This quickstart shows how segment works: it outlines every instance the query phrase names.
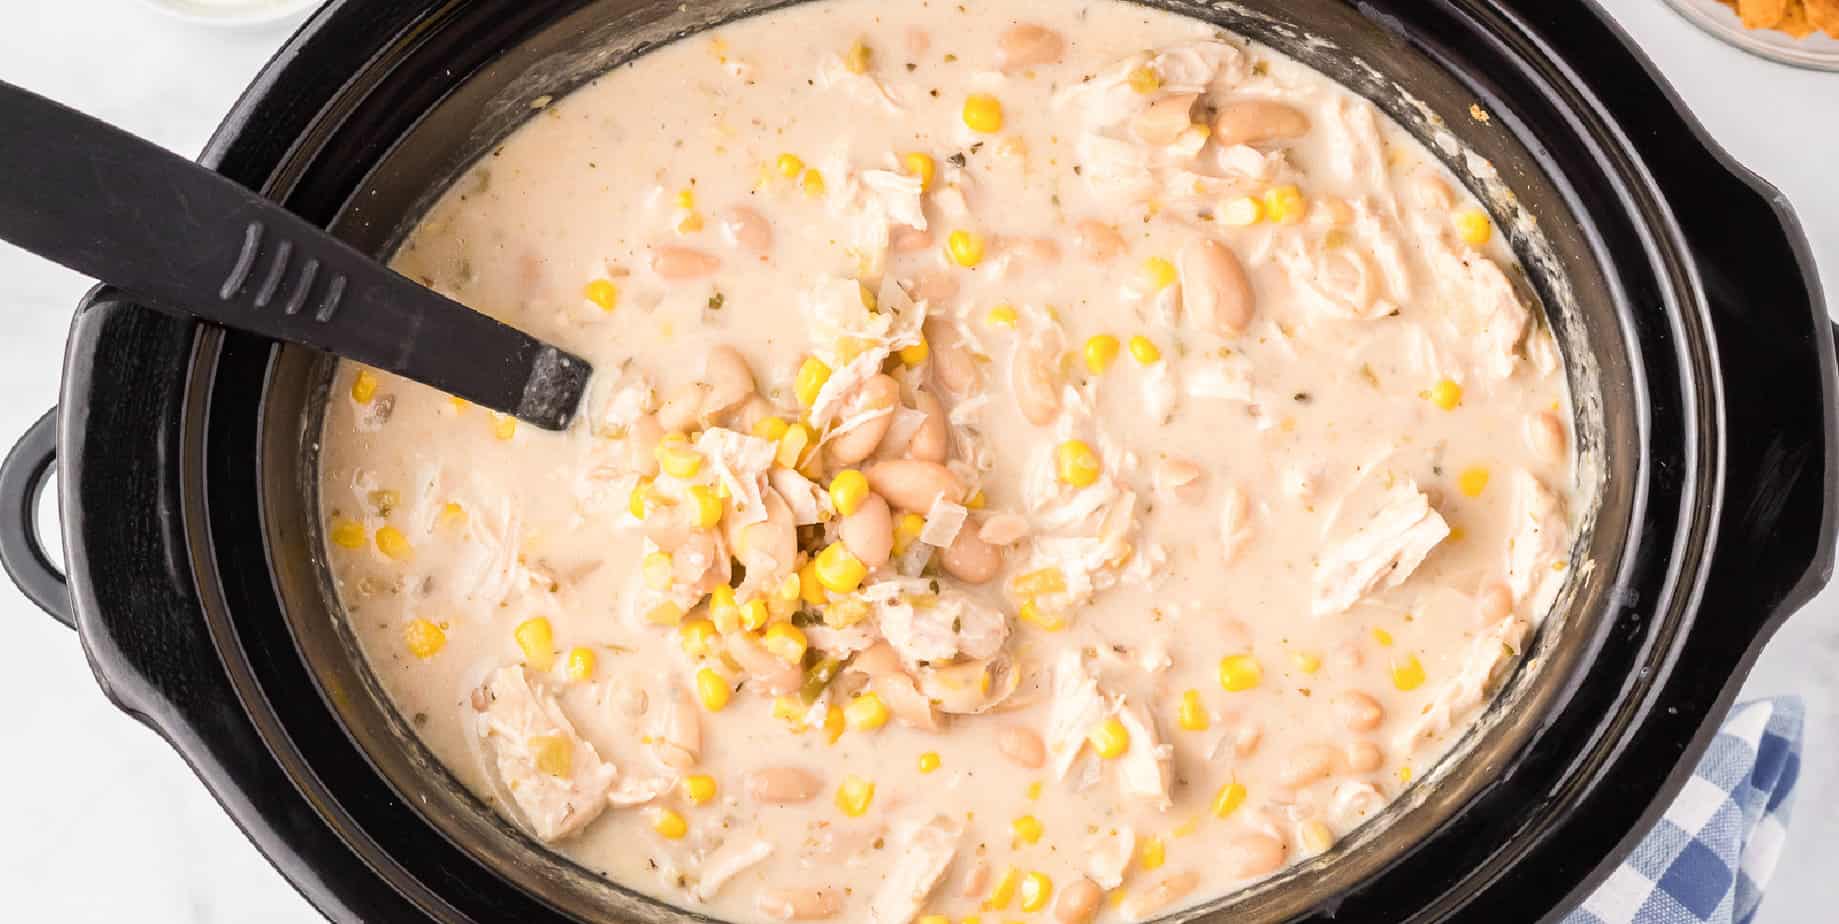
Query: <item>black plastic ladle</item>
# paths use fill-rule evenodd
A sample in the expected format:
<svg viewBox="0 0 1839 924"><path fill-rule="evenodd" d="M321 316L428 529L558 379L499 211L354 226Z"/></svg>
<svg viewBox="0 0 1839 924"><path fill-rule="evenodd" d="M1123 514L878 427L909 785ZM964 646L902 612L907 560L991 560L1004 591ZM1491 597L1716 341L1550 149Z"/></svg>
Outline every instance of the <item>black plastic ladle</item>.
<svg viewBox="0 0 1839 924"><path fill-rule="evenodd" d="M333 353L428 385L547 429L564 429L578 409L591 369L588 362L429 290L229 179L126 132L0 80L0 239L119 287L151 308Z"/></svg>

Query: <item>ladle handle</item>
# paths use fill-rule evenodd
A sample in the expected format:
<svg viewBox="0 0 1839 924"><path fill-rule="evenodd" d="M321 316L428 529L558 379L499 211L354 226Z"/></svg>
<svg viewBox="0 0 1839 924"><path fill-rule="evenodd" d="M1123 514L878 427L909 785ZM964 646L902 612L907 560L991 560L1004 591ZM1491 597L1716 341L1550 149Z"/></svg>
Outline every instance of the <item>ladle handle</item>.
<svg viewBox="0 0 1839 924"><path fill-rule="evenodd" d="M84 114L7 83L0 85L0 238L126 290L149 307L320 349L413 379L549 429L565 427L579 404L590 368L586 362L408 280L268 200L186 159Z"/></svg>

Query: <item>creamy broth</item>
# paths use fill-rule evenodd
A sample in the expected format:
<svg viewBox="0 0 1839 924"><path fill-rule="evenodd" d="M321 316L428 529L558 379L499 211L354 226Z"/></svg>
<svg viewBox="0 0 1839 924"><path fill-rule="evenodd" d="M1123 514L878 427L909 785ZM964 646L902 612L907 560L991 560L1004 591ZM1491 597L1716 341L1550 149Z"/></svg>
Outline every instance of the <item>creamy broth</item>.
<svg viewBox="0 0 1839 924"><path fill-rule="evenodd" d="M545 433L374 370L340 366L324 430L321 491L329 563L346 613L385 692L452 773L527 832L609 879L729 921L1139 920L1223 894L1326 850L1403 791L1460 736L1519 653L1565 576L1573 466L1557 351L1488 217L1426 151L1367 102L1292 60L1191 20L1120 3L954 5L831 0L737 22L649 53L546 107L446 192L395 257L398 270L592 360L598 371L588 406L567 433Z"/></svg>

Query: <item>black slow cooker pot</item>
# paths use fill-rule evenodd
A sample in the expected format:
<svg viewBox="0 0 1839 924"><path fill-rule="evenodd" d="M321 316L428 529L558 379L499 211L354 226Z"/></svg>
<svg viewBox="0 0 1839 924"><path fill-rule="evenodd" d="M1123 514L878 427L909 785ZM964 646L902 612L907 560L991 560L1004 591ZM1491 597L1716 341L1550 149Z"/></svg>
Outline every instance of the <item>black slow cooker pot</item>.
<svg viewBox="0 0 1839 924"><path fill-rule="evenodd" d="M1601 878L1677 792L1765 639L1831 575L1839 467L1834 351L1807 247L1782 197L1717 151L1626 39L1591 5L1551 0L1248 0L1243 4L1160 1L1281 48L1364 93L1425 139L1445 132L1492 163L1516 200L1494 199L1567 357L1589 507L1568 586L1519 669L1462 744L1403 800L1325 856L1182 920L1517 921L1556 917ZM596 879L505 825L435 763L384 699L341 623L317 558L312 471L330 361L309 352L156 314L103 287L86 297L72 325L60 405L25 437L0 472L0 551L18 583L58 618L74 625L108 696L169 739L261 850L328 917L352 921L704 920ZM539 94L559 94L657 44L781 1L573 0L341 0L324 7L261 73L207 148L203 161L376 253L387 253L441 187L513 129ZM31 524L32 499L56 459L68 584L47 563Z"/></svg>

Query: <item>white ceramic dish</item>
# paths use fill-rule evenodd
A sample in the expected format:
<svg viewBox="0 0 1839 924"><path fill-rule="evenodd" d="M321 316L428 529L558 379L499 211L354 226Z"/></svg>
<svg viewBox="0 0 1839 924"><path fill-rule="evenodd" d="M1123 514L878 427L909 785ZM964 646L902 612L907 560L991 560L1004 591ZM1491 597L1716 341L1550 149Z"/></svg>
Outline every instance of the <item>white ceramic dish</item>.
<svg viewBox="0 0 1839 924"><path fill-rule="evenodd" d="M141 0L147 5L163 13L189 22L222 27L252 27L301 18L308 11L318 6L321 0Z"/></svg>
<svg viewBox="0 0 1839 924"><path fill-rule="evenodd" d="M1781 31L1746 29L1734 11L1716 0L1665 0L1668 4L1688 20L1715 37L1749 53L1785 64L1820 70L1839 71L1839 40L1817 31L1803 38L1795 38Z"/></svg>

